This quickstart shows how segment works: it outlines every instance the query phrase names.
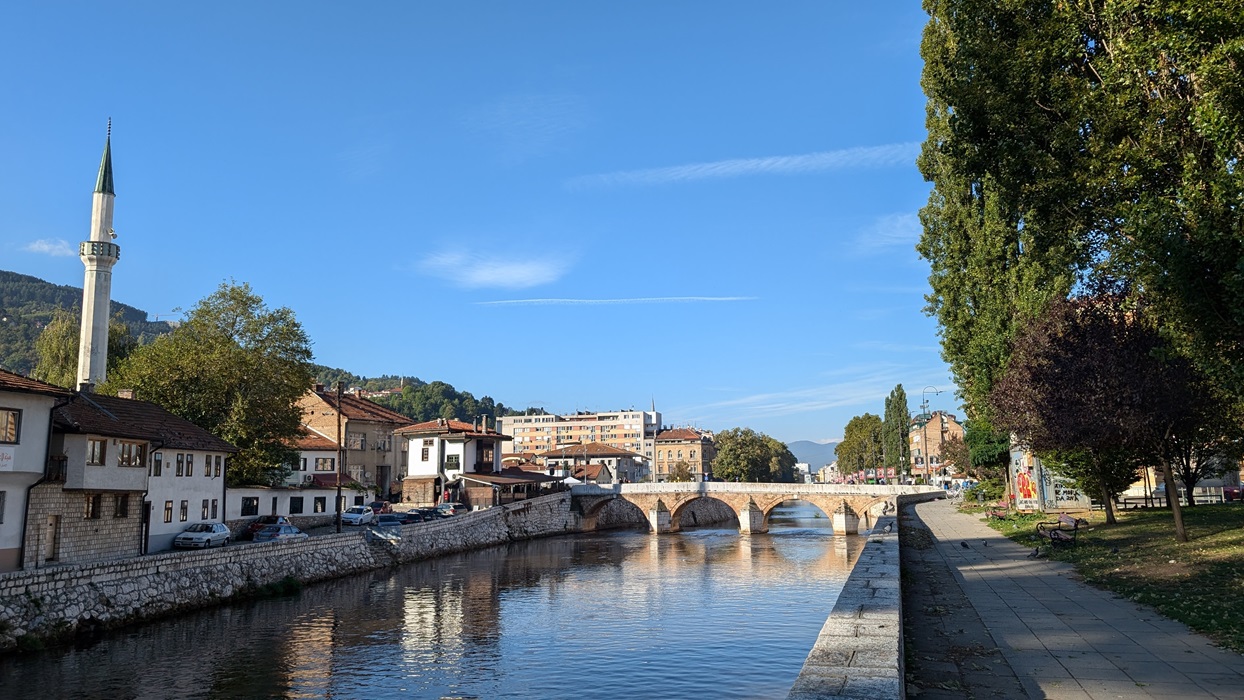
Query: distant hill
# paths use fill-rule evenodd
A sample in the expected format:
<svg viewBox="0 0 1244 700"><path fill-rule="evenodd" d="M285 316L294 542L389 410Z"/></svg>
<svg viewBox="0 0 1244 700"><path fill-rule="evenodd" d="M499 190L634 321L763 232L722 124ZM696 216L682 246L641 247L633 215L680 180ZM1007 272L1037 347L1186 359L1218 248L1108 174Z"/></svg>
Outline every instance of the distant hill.
<svg viewBox="0 0 1244 700"><path fill-rule="evenodd" d="M814 471L836 460L835 451L838 442L822 443L802 440L787 443L788 448L796 458L798 462L810 464L810 468Z"/></svg>
<svg viewBox="0 0 1244 700"><path fill-rule="evenodd" d="M36 362L34 347L35 341L57 309L75 311L81 307L82 289L78 287L56 285L31 276L0 270L0 367L25 375L29 374ZM120 316L142 343L148 342L156 336L171 331L172 326L165 321L149 322L147 312L114 300L111 304L111 314Z"/></svg>

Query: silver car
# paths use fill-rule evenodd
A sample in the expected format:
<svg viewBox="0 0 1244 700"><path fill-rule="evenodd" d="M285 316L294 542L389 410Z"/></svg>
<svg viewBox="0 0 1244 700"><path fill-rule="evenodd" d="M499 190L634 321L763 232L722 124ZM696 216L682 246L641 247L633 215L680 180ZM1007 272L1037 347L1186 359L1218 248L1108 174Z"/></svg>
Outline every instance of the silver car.
<svg viewBox="0 0 1244 700"><path fill-rule="evenodd" d="M193 524L174 538L173 543L174 548L207 548L224 545L231 539L231 532L223 523L202 522Z"/></svg>
<svg viewBox="0 0 1244 700"><path fill-rule="evenodd" d="M296 527L291 525L270 525L261 529L254 534L254 542L287 541L295 541L309 539L307 533L303 532Z"/></svg>

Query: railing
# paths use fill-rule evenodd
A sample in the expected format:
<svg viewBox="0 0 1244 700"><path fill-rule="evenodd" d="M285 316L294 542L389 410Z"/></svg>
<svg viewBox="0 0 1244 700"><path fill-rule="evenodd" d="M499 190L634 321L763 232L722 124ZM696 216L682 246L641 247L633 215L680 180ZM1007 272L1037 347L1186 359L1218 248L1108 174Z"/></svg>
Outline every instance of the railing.
<svg viewBox="0 0 1244 700"><path fill-rule="evenodd" d="M67 456L49 456L47 462L45 476L48 481L65 482L67 473Z"/></svg>

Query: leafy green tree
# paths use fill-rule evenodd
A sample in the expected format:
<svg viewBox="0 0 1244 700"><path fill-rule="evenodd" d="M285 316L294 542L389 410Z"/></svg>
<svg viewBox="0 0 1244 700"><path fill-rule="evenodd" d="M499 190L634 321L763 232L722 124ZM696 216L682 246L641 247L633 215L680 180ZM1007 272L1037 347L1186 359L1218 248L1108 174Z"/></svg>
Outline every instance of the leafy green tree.
<svg viewBox="0 0 1244 700"><path fill-rule="evenodd" d="M1237 167L1244 156L1244 23L1235 0L1161 0L1101 3L1024 0L1002 3L979 0L925 0L930 17L922 42L928 135L918 166L934 188L921 215L924 231L918 250L931 264L929 311L938 317L943 349L973 419L991 407L986 398L1007 364L1012 339L1020 327L1083 282L1108 277L1125 279L1153 305L1165 333L1234 395L1244 389L1244 265L1244 168Z"/></svg>
<svg viewBox="0 0 1244 700"><path fill-rule="evenodd" d="M239 447L240 452L231 459L228 472L230 485L274 483L285 475L298 454L289 446L300 433L301 415L297 402L313 381L309 340L290 308L269 309L249 285L225 284L190 310L184 322L171 333L135 351L118 368L101 390L135 389L139 398L152 401Z"/></svg>
<svg viewBox="0 0 1244 700"><path fill-rule="evenodd" d="M987 481L1001 483L1005 481L1010 457L1010 436L1007 432L995 430L987 418L981 418L966 421L964 438L968 451L968 471L969 475L983 482Z"/></svg>
<svg viewBox="0 0 1244 700"><path fill-rule="evenodd" d="M716 453L711 470L715 477L725 481L758 482L793 482L796 458L783 443L767 435L745 428L734 428L717 432L714 438Z"/></svg>
<svg viewBox="0 0 1244 700"><path fill-rule="evenodd" d="M795 466L797 459L785 444L765 434L760 434L769 454L767 481L775 483L795 483Z"/></svg>
<svg viewBox="0 0 1244 700"><path fill-rule="evenodd" d="M910 469L910 445L909 441L910 423L910 413L906 394L902 384L898 384L886 399L883 423L883 466L895 469L897 474L904 474Z"/></svg>
<svg viewBox="0 0 1244 700"><path fill-rule="evenodd" d="M58 308L35 342L36 365L32 373L33 377L65 388L76 389L79 354L80 322L78 314ZM116 368L137 346L137 338L132 334L129 326L118 313L110 319L108 343L107 372L112 373Z"/></svg>
<svg viewBox="0 0 1244 700"><path fill-rule="evenodd" d="M843 439L835 448L840 473L848 474L862 470L875 469L881 466L883 422L876 414L866 413L861 416L854 416L845 427Z"/></svg>

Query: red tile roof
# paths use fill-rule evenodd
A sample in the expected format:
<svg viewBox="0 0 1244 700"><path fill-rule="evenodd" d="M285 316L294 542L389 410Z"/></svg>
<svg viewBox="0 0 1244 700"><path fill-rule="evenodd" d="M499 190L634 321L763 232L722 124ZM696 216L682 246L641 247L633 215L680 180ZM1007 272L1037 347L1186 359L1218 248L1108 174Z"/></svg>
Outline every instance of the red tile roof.
<svg viewBox="0 0 1244 700"><path fill-rule="evenodd" d="M27 393L42 394L57 397L67 397L72 393L68 390L34 379L28 378L0 368L0 390Z"/></svg>
<svg viewBox="0 0 1244 700"><path fill-rule="evenodd" d="M341 398L340 411L343 416L349 420L369 421L401 425L409 423L410 418L369 400L349 394L343 394ZM334 410L338 410L337 396L335 391L312 389L312 393Z"/></svg>
<svg viewBox="0 0 1244 700"><path fill-rule="evenodd" d="M661 431L656 436L656 441L667 440L690 441L699 441L705 438L706 436L693 428L674 428Z"/></svg>
<svg viewBox="0 0 1244 700"><path fill-rule="evenodd" d="M599 478L604 465L598 464L589 464L587 465L579 465L573 468L572 473L572 477L579 479L590 479L594 480ZM585 471L586 466L586 476L584 476Z"/></svg>
<svg viewBox="0 0 1244 700"><path fill-rule="evenodd" d="M192 423L169 412L160 406L151 402L100 395L75 393L70 402L54 411L53 418L55 427L63 432L149 440L158 443L157 447L234 453L239 451L235 446Z"/></svg>
<svg viewBox="0 0 1244 700"><path fill-rule="evenodd" d="M394 430L394 434L410 436L433 435L469 438L489 438L499 440L513 440L510 436L499 433L492 429L480 430L477 425L456 420L437 419L408 425Z"/></svg>
<svg viewBox="0 0 1244 700"><path fill-rule="evenodd" d="M639 454L620 448L602 443L593 442L580 445L569 446L540 453L536 456L544 459L555 458L582 457L620 457L643 458Z"/></svg>
<svg viewBox="0 0 1244 700"><path fill-rule="evenodd" d="M308 451L315 450L323 451L327 450L334 451L338 449L337 443L330 439L303 426L301 434L298 439L294 441L293 445L295 449Z"/></svg>

